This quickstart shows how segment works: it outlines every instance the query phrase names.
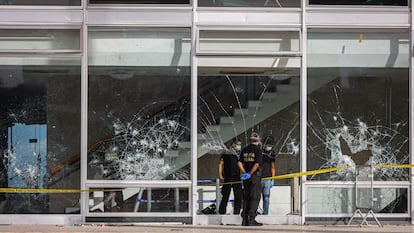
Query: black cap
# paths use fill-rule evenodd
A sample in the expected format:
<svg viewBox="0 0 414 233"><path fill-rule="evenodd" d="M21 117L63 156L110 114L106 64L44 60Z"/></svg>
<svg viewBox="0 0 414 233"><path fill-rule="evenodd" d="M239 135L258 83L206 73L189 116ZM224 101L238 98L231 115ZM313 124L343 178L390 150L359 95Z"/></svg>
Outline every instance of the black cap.
<svg viewBox="0 0 414 233"><path fill-rule="evenodd" d="M238 138L238 137L234 137L231 142L233 143L237 143L242 141Z"/></svg>
<svg viewBox="0 0 414 233"><path fill-rule="evenodd" d="M260 141L260 137L258 133L254 132L252 132L250 136L250 141L255 142L256 141Z"/></svg>

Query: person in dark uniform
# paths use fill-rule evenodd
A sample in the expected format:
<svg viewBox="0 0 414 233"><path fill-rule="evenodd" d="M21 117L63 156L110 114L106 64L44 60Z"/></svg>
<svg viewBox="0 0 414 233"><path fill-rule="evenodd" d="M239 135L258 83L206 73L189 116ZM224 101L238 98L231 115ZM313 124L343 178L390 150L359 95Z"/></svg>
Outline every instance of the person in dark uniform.
<svg viewBox="0 0 414 233"><path fill-rule="evenodd" d="M238 138L234 138L230 147L230 150L221 156L218 167L220 182L225 183L230 182L230 184L223 184L221 191L222 193L222 197L219 208L219 214L226 214L226 210L229 197L232 188L233 189L234 199L234 214L240 214L243 196L242 186L240 178L240 172L237 163L238 163L239 155L238 153L241 151L241 146L242 142Z"/></svg>
<svg viewBox="0 0 414 233"><path fill-rule="evenodd" d="M260 147L260 138L257 132L253 132L250 137L250 144L241 151L238 166L242 174L243 185L244 195L243 199L244 201L242 214L241 215L243 220L242 223L243 226L261 226L263 223L258 223L255 219L257 213L257 209L259 204L261 191L261 177L260 173L262 160L262 153Z"/></svg>
<svg viewBox="0 0 414 233"><path fill-rule="evenodd" d="M261 178L265 178L271 177L275 176L275 153L273 149L274 141L273 137L271 136L267 136L264 140L262 150L262 161ZM274 180L264 180L262 179L261 184L262 188L263 214L264 215L268 215L269 211L270 197L271 188L272 188L274 184Z"/></svg>

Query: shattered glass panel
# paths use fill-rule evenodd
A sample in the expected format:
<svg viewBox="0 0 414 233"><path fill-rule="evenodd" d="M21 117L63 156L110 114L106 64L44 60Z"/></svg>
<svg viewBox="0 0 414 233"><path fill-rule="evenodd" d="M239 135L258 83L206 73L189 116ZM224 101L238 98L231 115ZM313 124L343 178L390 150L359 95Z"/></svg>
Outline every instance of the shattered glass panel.
<svg viewBox="0 0 414 233"><path fill-rule="evenodd" d="M407 31L395 31L391 33L371 31L364 33L345 32L329 33L316 32L308 34L310 48L308 74L308 99L307 166L308 170L337 167L349 166L349 168L333 172L307 177L311 180L354 180L354 171L356 165L374 165L374 180L397 181L408 180L408 169L396 168L387 168L380 166L386 164L404 164L409 162L409 114L408 47L407 43L408 35Z"/></svg>
<svg viewBox="0 0 414 233"><path fill-rule="evenodd" d="M89 188L92 190L98 190L89 193L89 211L94 213L115 212L139 212L143 213L148 212L178 212L185 213L189 212L189 192L188 188L149 188L141 187L134 188L109 188L103 189Z"/></svg>
<svg viewBox="0 0 414 233"><path fill-rule="evenodd" d="M190 50L189 41L190 31L186 29L129 29L117 31L94 30L90 32L89 82L88 117L88 179L125 180L190 180L190 83L189 54Z"/></svg>
<svg viewBox="0 0 414 233"><path fill-rule="evenodd" d="M2 57L0 61L0 122L0 142L1 156L0 183L1 187L41 189L80 189L79 162L69 162L73 156L79 156L80 146L80 63L79 59L29 57L25 58L13 57ZM79 213L79 193L71 194L45 193L0 193L0 213Z"/></svg>
<svg viewBox="0 0 414 233"><path fill-rule="evenodd" d="M307 205L307 214L336 214L347 213L352 214L355 210L355 192L353 188L327 187L310 187L307 191L308 198ZM408 203L407 188L374 188L373 193L373 211L376 213L408 213Z"/></svg>
<svg viewBox="0 0 414 233"><path fill-rule="evenodd" d="M238 137L242 142L242 148L246 146L251 132L256 130L262 138L268 136L273 136L275 140L273 148L276 154L276 175L285 174L299 171L300 158L300 135L299 131L300 114L299 93L300 89L299 78L300 59L294 58L278 58L255 59L217 58L213 61L208 58L199 59L198 78L198 117L197 121L198 127L198 179L215 179L218 175L217 167L221 155L229 152L230 146L233 138ZM293 179L275 180L276 185L294 185ZM207 203L215 198L209 196L201 195L206 200L198 200ZM199 190L204 190L201 186Z"/></svg>

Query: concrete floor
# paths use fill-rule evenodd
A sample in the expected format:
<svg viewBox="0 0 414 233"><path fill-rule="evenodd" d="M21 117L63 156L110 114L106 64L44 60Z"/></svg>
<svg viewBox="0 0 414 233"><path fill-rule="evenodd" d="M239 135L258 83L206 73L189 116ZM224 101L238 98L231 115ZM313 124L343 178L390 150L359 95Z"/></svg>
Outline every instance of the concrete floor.
<svg viewBox="0 0 414 233"><path fill-rule="evenodd" d="M198 226L178 224L157 224L123 225L87 224L89 225L69 226L45 225L0 225L0 232L16 232L14 233L31 232L35 233L44 232L69 233L76 233L97 232L101 233L112 232L137 232L142 233L146 232L151 233L172 233L176 232L189 233L237 233L244 232L267 233L273 232L282 233L322 233L327 232L342 233L365 232L397 233L414 233L414 226L408 225L386 225L382 227L374 226L375 225L362 227L356 226L332 226L314 225L308 226L286 225L266 225L259 227L225 226Z"/></svg>

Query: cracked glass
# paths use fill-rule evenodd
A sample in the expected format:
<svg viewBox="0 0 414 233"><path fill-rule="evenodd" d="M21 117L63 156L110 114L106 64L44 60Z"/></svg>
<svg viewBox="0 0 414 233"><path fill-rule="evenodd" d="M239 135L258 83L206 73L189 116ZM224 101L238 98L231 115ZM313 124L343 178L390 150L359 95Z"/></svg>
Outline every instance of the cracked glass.
<svg viewBox="0 0 414 233"><path fill-rule="evenodd" d="M350 168L328 173L308 177L309 180L353 180L353 167L360 165L374 165L374 180L408 180L408 170L400 168L389 168L380 166L386 164L404 164L409 162L408 143L408 105L409 101L408 90L408 32L397 30L388 32L376 30L366 30L359 32L310 32L308 39L309 52L308 75L308 145L307 149L308 159L308 170L346 166Z"/></svg>
<svg viewBox="0 0 414 233"><path fill-rule="evenodd" d="M384 30L378 29L350 30L319 30L315 29L308 32L308 49L307 124L307 170L317 170L327 168L340 168L336 171L313 175L306 178L311 181L355 181L355 169L364 166L372 166L372 178L374 182L383 181L394 181L394 186L400 181L409 181L409 170L397 165L409 163L409 33L405 30L392 29ZM308 205L309 213L351 213L355 195L352 188L312 188L308 192ZM380 213L407 213L407 188L381 188L381 183L374 187L374 211ZM324 204L316 203L323 199Z"/></svg>
<svg viewBox="0 0 414 233"><path fill-rule="evenodd" d="M69 164L70 158L79 156L80 144L80 58L48 58L32 56L25 57L0 57L0 94L1 98L0 111L0 147L1 151L0 176L1 187L8 188L23 188L23 191L0 194L0 213L28 214L41 213L59 214L68 213L79 213L79 193L49 193L44 189L71 189L80 190L80 164L75 162ZM26 189L39 189L42 191L35 193L25 192Z"/></svg>
<svg viewBox="0 0 414 233"><path fill-rule="evenodd" d="M97 29L91 29L89 34L88 125L88 179L99 180L190 180L190 174L190 76L190 30L183 28L166 28L150 29L146 28L110 29Z"/></svg>

